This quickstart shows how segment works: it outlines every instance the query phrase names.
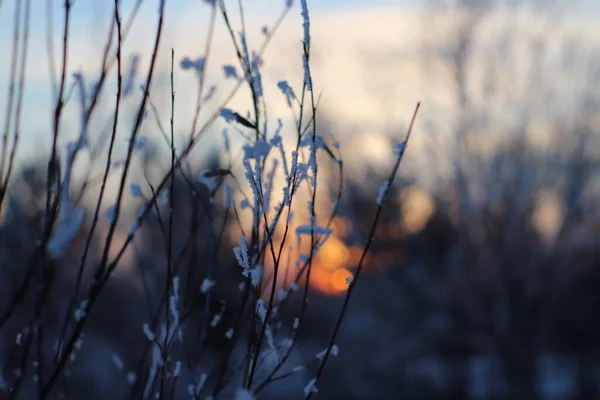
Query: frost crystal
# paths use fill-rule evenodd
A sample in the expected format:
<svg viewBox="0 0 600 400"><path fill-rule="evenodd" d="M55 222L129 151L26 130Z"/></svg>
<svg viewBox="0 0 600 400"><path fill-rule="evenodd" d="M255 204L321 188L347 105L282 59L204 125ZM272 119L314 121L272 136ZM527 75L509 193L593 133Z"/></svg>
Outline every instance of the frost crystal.
<svg viewBox="0 0 600 400"><path fill-rule="evenodd" d="M378 191L377 203L378 205L382 205L384 197L387 192L389 185L389 181L387 180L386 179L380 187Z"/></svg>
<svg viewBox="0 0 600 400"><path fill-rule="evenodd" d="M121 358L118 354L114 353L112 357L112 361L116 368L120 371L124 369L124 364Z"/></svg>
<svg viewBox="0 0 600 400"><path fill-rule="evenodd" d="M225 152L230 152L230 141L228 133L228 131L225 127L222 132L223 137L224 145Z"/></svg>
<svg viewBox="0 0 600 400"><path fill-rule="evenodd" d="M216 282L207 278L205 278L202 283L200 287L200 291L202 294L206 294L212 287L216 285Z"/></svg>
<svg viewBox="0 0 600 400"><path fill-rule="evenodd" d="M339 352L339 347L338 349L337 345L333 345L331 348L330 354L334 356L338 356ZM320 360L323 360L324 357L327 352L328 348L325 349L316 355L316 358Z"/></svg>
<svg viewBox="0 0 600 400"><path fill-rule="evenodd" d="M144 324L143 325L143 331L146 337L149 341L154 341L155 337L154 333L151 330L149 326L150 325L146 323Z"/></svg>
<svg viewBox="0 0 600 400"><path fill-rule="evenodd" d="M128 73L123 86L123 97L127 97L132 92L136 77L140 58L139 55L134 55L131 59L129 68Z"/></svg>
<svg viewBox="0 0 600 400"><path fill-rule="evenodd" d="M219 314L215 314L212 319L210 324L213 328L215 327L220 323L221 319L221 315Z"/></svg>
<svg viewBox="0 0 600 400"><path fill-rule="evenodd" d="M394 148L394 155L396 156L400 156L404 151L406 147L406 142L402 141L397 143L396 144Z"/></svg>
<svg viewBox="0 0 600 400"><path fill-rule="evenodd" d="M108 222L111 223L115 220L116 216L116 205L113 204L106 209L104 215Z"/></svg>
<svg viewBox="0 0 600 400"><path fill-rule="evenodd" d="M136 137L133 148L136 151L142 151L148 149L149 145L148 140L144 137Z"/></svg>
<svg viewBox="0 0 600 400"><path fill-rule="evenodd" d="M164 206L168 205L169 199L169 194L167 190L162 190L164 191L161 191L157 199L158 204L162 206Z"/></svg>
<svg viewBox="0 0 600 400"><path fill-rule="evenodd" d="M217 88L216 85L212 85L209 89L207 94L202 98L202 102L204 103L210 101L216 92Z"/></svg>
<svg viewBox="0 0 600 400"><path fill-rule="evenodd" d="M231 65L224 65L223 68L225 75L226 78L231 78L238 79L238 75L235 66Z"/></svg>
<svg viewBox="0 0 600 400"><path fill-rule="evenodd" d="M251 277L252 285L255 287L259 287L262 280L263 272L263 267L260 265L256 265L254 269L252 269L251 273Z"/></svg>
<svg viewBox="0 0 600 400"><path fill-rule="evenodd" d="M262 299L258 299L256 305L256 312L263 322L265 322L266 314L266 310L264 306L264 302Z"/></svg>
<svg viewBox="0 0 600 400"><path fill-rule="evenodd" d="M289 107L293 106L292 105L292 102L296 97L294 92L290 85L289 85L287 81L279 81L277 84L278 87L286 97L286 100Z"/></svg>
<svg viewBox="0 0 600 400"><path fill-rule="evenodd" d="M283 301L287 298L288 294L288 292L286 290L282 289L280 289L278 293L278 297L279 301Z"/></svg>
<svg viewBox="0 0 600 400"><path fill-rule="evenodd" d="M137 184L133 183L131 184L130 185L130 192L133 197L138 198L143 196L143 193L140 186Z"/></svg>
<svg viewBox="0 0 600 400"><path fill-rule="evenodd" d="M303 18L304 44L308 47L310 44L310 21L308 9L307 2L306 0L301 0L301 14Z"/></svg>
<svg viewBox="0 0 600 400"><path fill-rule="evenodd" d="M250 273L250 266L248 256L248 250L246 242L246 239L244 235L241 235L239 242L239 246L234 248L234 254L239 264L243 269L243 275L248 277Z"/></svg>
<svg viewBox="0 0 600 400"><path fill-rule="evenodd" d="M188 388L188 394L191 396L195 397L199 396L200 392L202 389L207 379L208 375L206 373L202 373L197 383L194 387L194 385L189 385Z"/></svg>
<svg viewBox="0 0 600 400"><path fill-rule="evenodd" d="M254 400L255 398L252 393L249 390L241 388L236 391L235 400Z"/></svg>
<svg viewBox="0 0 600 400"><path fill-rule="evenodd" d="M257 98L261 98L263 94L262 81L260 70L260 66L262 65L262 61L258 55L253 52L252 57L251 67L253 72L253 87Z"/></svg>
<svg viewBox="0 0 600 400"><path fill-rule="evenodd" d="M318 391L316 385L316 378L314 378L310 380L306 386L305 385L304 392L305 396L307 396L312 393L317 393Z"/></svg>
<svg viewBox="0 0 600 400"><path fill-rule="evenodd" d="M236 117L234 112L231 109L227 108L222 108L219 115L224 118L227 123L231 123L236 121Z"/></svg>
<svg viewBox="0 0 600 400"><path fill-rule="evenodd" d="M85 215L84 211L69 204L65 204L62 208L59 220L47 246L47 249L51 257L55 259L62 255L78 234Z"/></svg>
<svg viewBox="0 0 600 400"><path fill-rule="evenodd" d="M86 316L87 312L88 300L83 300L80 304L79 308L75 310L74 315L76 321L79 321Z"/></svg>
<svg viewBox="0 0 600 400"><path fill-rule="evenodd" d="M181 68L185 70L192 69L196 70L196 72L201 73L202 73L205 63L205 58L201 57L195 60L191 60L187 57L185 57L181 62Z"/></svg>
<svg viewBox="0 0 600 400"><path fill-rule="evenodd" d="M179 377L181 373L182 364L181 361L177 361L175 365L175 367L173 373L173 377Z"/></svg>
<svg viewBox="0 0 600 400"><path fill-rule="evenodd" d="M180 319L179 306L179 286L180 278L176 275L172 280L172 294L169 299L170 312L171 312L173 319L173 326L176 327L176 331L179 341L183 343L183 332L179 323Z"/></svg>

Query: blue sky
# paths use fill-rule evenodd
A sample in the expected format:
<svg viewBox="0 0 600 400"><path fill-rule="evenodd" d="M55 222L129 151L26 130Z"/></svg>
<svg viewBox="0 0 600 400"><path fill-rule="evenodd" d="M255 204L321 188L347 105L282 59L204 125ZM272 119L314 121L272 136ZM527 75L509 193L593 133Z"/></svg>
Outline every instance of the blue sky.
<svg viewBox="0 0 600 400"><path fill-rule="evenodd" d="M378 11L388 18L390 6L401 6L413 3L424 4L427 0L308 0L314 28L322 27L321 36L315 35L322 42L339 42L339 49L345 44L340 39L339 31L333 32L328 28L345 13L353 14L352 19L358 24L369 20L357 33L354 25L349 28L350 32L359 34L365 41L362 46L373 48L383 47L382 40L393 35L404 24L382 25L380 20L367 18L367 14ZM23 131L30 132L31 137L48 137L48 127L51 120L51 94L49 89L47 59L45 47L46 12L44 0L36 0L32 9L32 29L28 77L25 95L27 115L35 114L37 118L23 118ZM112 0L74 0L71 31L73 49L70 59L70 73L81 68L88 68L89 79L98 71L92 56L97 53L98 43L102 44L111 15ZM200 51L193 43L202 43L201 36L205 30L209 7L203 7L203 0L167 0L167 32L163 45L166 49L172 45L180 51L197 56ZM363 82L365 72L356 71L351 73L358 85L342 90L333 83L336 77L355 69L357 59L339 53L338 47L332 46L323 58L336 59L337 67L324 72L323 87L329 93L355 91ZM271 23L285 4L285 0L246 0L244 4L249 23L248 30L258 32L263 23ZM135 26L141 26L142 34L132 37L131 41L143 47L154 32L158 0L145 0ZM1 1L0 12L0 54L10 54L12 17L15 0ZM301 33L300 0L296 0L287 24L297 31L287 39L292 45L297 44ZM6 57L0 64L0 118L4 118L9 61ZM54 7L55 51L59 50L62 25L63 0L52 0ZM124 16L128 16L134 0L122 0ZM600 0L587 0L588 11L600 9ZM181 20L185 21L186 32L192 31L191 35L183 36L170 33L182 29ZM292 70L282 66L276 73L292 76ZM236 0L227 0L233 13L235 9ZM399 77L394 82L405 85L410 84ZM351 45L356 46L360 37L353 37ZM405 33L404 37L416 34L413 30ZM391 51L396 51L397 43L390 45ZM406 17L404 12L398 12L398 18ZM77 124L64 127L72 130ZM576 2L584 4L585 0L580 0ZM358 118L353 111L352 118ZM28 150L25 145L22 151Z"/></svg>
<svg viewBox="0 0 600 400"><path fill-rule="evenodd" d="M26 84L25 107L31 113L34 109L38 117L34 119L23 118L22 127L29 137L45 137L50 116L51 92L49 92L46 47L47 12L46 1L34 1L31 11L31 22L28 79ZM70 30L71 42L97 43L100 37L104 37L112 12L113 0L74 0L72 9ZM372 11L384 6L404 4L410 0L308 0L311 17L337 15L362 9ZM244 2L246 15L249 22L260 20L260 24L269 21L273 21L285 5L285 0L248 0ZM197 6L204 0L166 0L166 21L177 21L193 6L198 19L198 25L203 25L209 14L209 7L206 5L206 13L197 13L203 9ZM15 1L2 1L0 8L0 51L4 54L10 54ZM64 14L64 0L52 0L55 52L60 51L60 47ZM145 26L145 21L151 21L153 30L159 0L144 0L142 7L135 24ZM5 109L5 94L8 87L9 61L7 57L0 65L0 111ZM123 18L127 19L136 0L121 0ZM290 18L297 21L300 27L300 0L295 0ZM226 4L230 5L230 11L233 15L237 10L237 1L227 0ZM77 55L72 52L70 69L80 68L75 59Z"/></svg>

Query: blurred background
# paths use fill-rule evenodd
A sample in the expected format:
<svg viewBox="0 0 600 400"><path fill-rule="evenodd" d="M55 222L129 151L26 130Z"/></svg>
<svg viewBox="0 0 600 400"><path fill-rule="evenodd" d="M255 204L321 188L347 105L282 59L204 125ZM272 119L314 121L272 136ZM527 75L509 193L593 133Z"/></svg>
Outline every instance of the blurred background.
<svg viewBox="0 0 600 400"><path fill-rule="evenodd" d="M394 164L393 145L403 138L416 102L423 104L392 194L337 342L341 354L329 361L317 397L353 399L600 399L600 212L600 3L594 0L476 0L365 1L310 0L313 83L319 99L318 126L323 137L336 137L345 164L340 213L333 221L333 235L318 254L311 278L311 297L306 317L313 329L304 330L290 365L307 363L326 345L347 287L345 280L356 268L376 207L377 190ZM59 60L63 15L60 1L39 2L32 10L32 25L16 172L2 216L0 232L0 306L8 302L25 273L22 267L33 249L43 214L46 168L52 136L53 101L48 63L48 31L54 43L52 51ZM71 371L74 388L67 397L92 391L99 400L128 388L127 371L134 371L143 338L140 327L149 317L163 274L164 253L156 222L150 221L122 260L105 299L91 322L79 367ZM210 10L203 1L167 1L164 32L151 96L156 111L150 112L140 134L149 142L136 161L133 173L142 184L144 176L156 177L168 167L168 151L156 123L167 125L170 114L170 51L174 49L176 61L202 56ZM223 212L216 209L216 222L202 217L209 192L198 183L201 206L192 208L185 199L186 184L179 182L180 204L175 208L176 234L184 243L191 223L202 227L193 251L181 248L181 262L198 266L184 277L191 287L199 285L205 274L204 260L216 260L218 277L233 284L217 285L211 309L220 310L224 301L235 305L240 275L231 250L241 232L229 220L222 245L214 247ZM273 128L281 118L284 134L293 134L294 118L276 84L283 79L299 90L303 81L300 6L296 3L264 54L263 77L264 94ZM76 0L73 9L68 73L82 72L91 88L97 76L111 13L110 2ZM122 52L128 64L137 56L140 75L124 105L118 158L124 156L145 69L149 62L157 10L157 2L144 2ZM206 84L215 88L207 107L218 107L235 82L223 77L222 65L235 63L234 49L222 21L217 22ZM48 304L47 332L60 329L74 278L70 265L77 265L84 235L64 259ZM232 160L223 143L224 121L219 120L200 142L189 161L189 170L227 165ZM177 68L175 75L177 141L183 144L192 123L196 92L193 74ZM248 1L244 10L249 47L256 47L285 4L281 0ZM339 177L336 165L325 158L320 168L322 182L318 206L324 219L334 204ZM26 304L0 332L0 366L8 377L11 345L29 315ZM91 123L90 135L102 143L111 122L113 95L107 90ZM276 382L264 398L298 398L311 373ZM14 1L0 1L0 54L10 54ZM73 98L64 111L61 147L78 135L79 109ZM225 313L223 324L211 334L208 359L217 360L231 316ZM127 217L120 223L115 248L124 240L141 201L126 197ZM76 170L80 183L92 179L103 165L83 154ZM0 110L6 110L10 63L0 63ZM249 92L243 88L228 105L243 114L251 107ZM92 210L99 189L91 185L80 190L82 203ZM101 238L109 223L101 222L95 256L101 256ZM288 304L290 316L300 309L300 298ZM245 138L232 133L232 148L239 148ZM124 15L135 2L123 1ZM114 353L125 363L114 364Z"/></svg>

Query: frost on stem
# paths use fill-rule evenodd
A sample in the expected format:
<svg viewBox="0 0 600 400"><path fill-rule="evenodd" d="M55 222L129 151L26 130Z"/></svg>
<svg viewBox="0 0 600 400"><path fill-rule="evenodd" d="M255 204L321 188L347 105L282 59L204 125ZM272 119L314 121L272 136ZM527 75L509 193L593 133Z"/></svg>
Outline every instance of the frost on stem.
<svg viewBox="0 0 600 400"><path fill-rule="evenodd" d="M251 67L249 57L249 53L247 44L246 37L243 33L240 32L239 34L242 51L242 56L244 64L246 71L246 79L250 82L252 78L251 73Z"/></svg>
<svg viewBox="0 0 600 400"><path fill-rule="evenodd" d="M161 191L157 199L158 204L162 206L164 206L168 205L169 201L169 193L167 189Z"/></svg>
<svg viewBox="0 0 600 400"><path fill-rule="evenodd" d="M208 377L207 373L202 373L198 379L196 386L192 384L188 386L188 394L194 398L198 397Z"/></svg>
<svg viewBox="0 0 600 400"><path fill-rule="evenodd" d="M312 84L308 59L308 53L310 46L310 21L308 9L307 2L306 0L301 0L301 13L303 20L304 43L305 51L303 55L304 81L306 87L308 91L312 91Z"/></svg>
<svg viewBox="0 0 600 400"><path fill-rule="evenodd" d="M228 108L222 108L219 114L220 116L224 118L227 123L231 123L235 121L236 121L236 116L235 112Z"/></svg>
<svg viewBox="0 0 600 400"><path fill-rule="evenodd" d="M242 199L240 202L240 207L242 210L250 208L250 205L247 199Z"/></svg>
<svg viewBox="0 0 600 400"><path fill-rule="evenodd" d="M278 87L285 96L286 98L287 103L289 107L292 107L292 100L296 99L295 93L287 81L279 81L277 84Z"/></svg>
<svg viewBox="0 0 600 400"><path fill-rule="evenodd" d="M70 183L75 160L78 152L87 142L86 125L87 114L82 110L82 116L80 136L76 143L69 143L67 146L67 159L66 166L60 189L60 210L59 219L55 228L47 244L47 250L51 258L56 259L62 255L78 234L81 226L86 215L83 210L74 206L70 199ZM85 100L82 100L82 107L85 107ZM84 96L85 92L80 95Z"/></svg>
<svg viewBox="0 0 600 400"><path fill-rule="evenodd" d="M110 206L105 210L104 215L106 219L109 223L111 223L115 220L116 216L116 212L117 208L115 204L114 204Z"/></svg>
<svg viewBox="0 0 600 400"><path fill-rule="evenodd" d="M138 136L135 140L133 146L133 150L138 152L143 151L148 149L150 145L148 141L149 140L142 136ZM127 139L127 143L131 143L131 139Z"/></svg>
<svg viewBox="0 0 600 400"><path fill-rule="evenodd" d="M131 57L131 59L128 72L126 76L125 81L123 85L122 97L125 98L130 95L133 89L137 75L138 68L140 59L139 55L136 54Z"/></svg>
<svg viewBox="0 0 600 400"><path fill-rule="evenodd" d="M131 372L131 371L127 373L127 382L130 384L134 384L137 379L137 376L135 372Z"/></svg>
<svg viewBox="0 0 600 400"><path fill-rule="evenodd" d="M195 70L199 75L203 72L205 64L205 59L204 57L200 57L194 60L189 59L191 58L186 57L184 58L183 58L180 64L182 69L185 70L191 69Z"/></svg>
<svg viewBox="0 0 600 400"><path fill-rule="evenodd" d="M87 128L87 121L88 117L86 103L86 96L84 76L80 73L76 73L72 75L75 79L79 90L78 90L80 106L80 116L81 128L80 135L76 146L78 150L88 145Z"/></svg>
<svg viewBox="0 0 600 400"><path fill-rule="evenodd" d="M239 79L235 66L231 65L225 65L224 64L223 69L226 79L228 78Z"/></svg>
<svg viewBox="0 0 600 400"><path fill-rule="evenodd" d="M283 288L278 291L278 298L280 302L285 301L288 296L288 291L287 291Z"/></svg>
<svg viewBox="0 0 600 400"><path fill-rule="evenodd" d="M224 128L222 132L223 139L224 145L224 149L226 153L229 153L230 151L230 140L227 128Z"/></svg>
<svg viewBox="0 0 600 400"><path fill-rule="evenodd" d="M202 99L202 103L205 103L211 100L214 95L215 94L217 89L216 85L211 85L207 93Z"/></svg>
<svg viewBox="0 0 600 400"><path fill-rule="evenodd" d="M262 322L264 323L265 322L266 314L266 309L264 305L264 301L262 299L258 299L256 303L256 314L260 317Z"/></svg>
<svg viewBox="0 0 600 400"><path fill-rule="evenodd" d="M208 293L209 290L216 285L216 282L213 280L206 278L205 278L202 283L200 287L200 291L203 295L204 294Z"/></svg>
<svg viewBox="0 0 600 400"><path fill-rule="evenodd" d="M308 91L312 91L312 79L311 79L309 63L307 55L305 55L307 54L303 55L303 59L304 79L305 85Z"/></svg>
<svg viewBox="0 0 600 400"><path fill-rule="evenodd" d="M214 328L220 323L222 318L221 314L216 313L213 317L210 324L211 327Z"/></svg>
<svg viewBox="0 0 600 400"><path fill-rule="evenodd" d="M124 370L124 364L122 358L116 353L115 352L112 356L111 360L116 369L120 371Z"/></svg>
<svg viewBox="0 0 600 400"><path fill-rule="evenodd" d="M331 348L330 354L333 356L338 356L339 354L339 349L337 345L333 345ZM320 360L323 360L327 352L328 348L327 348L323 350L316 355L316 358Z"/></svg>
<svg viewBox="0 0 600 400"><path fill-rule="evenodd" d="M261 197L259 188L255 176L255 172L253 171L249 160L247 159L243 161L243 165L246 171L245 176L246 180L249 182L252 192L253 192L254 204L257 205L259 204ZM260 170L260 164L261 163L257 162L256 169ZM256 177L261 177L258 173Z"/></svg>
<svg viewBox="0 0 600 400"><path fill-rule="evenodd" d="M250 275L251 277L251 282L253 287L259 287L262 281L263 273L263 267L260 265L256 265L251 271Z"/></svg>
<svg viewBox="0 0 600 400"><path fill-rule="evenodd" d="M76 321L79 321L84 318L87 314L87 312L88 300L83 300L80 304L79 308L76 309L74 313L74 317Z"/></svg>
<svg viewBox="0 0 600 400"><path fill-rule="evenodd" d="M251 391L248 390L243 388L241 388L236 391L235 398L235 400L254 400L255 398Z"/></svg>
<svg viewBox="0 0 600 400"><path fill-rule="evenodd" d="M253 76L252 80L253 84L253 88L257 99L259 99L263 96L262 77L260 72L260 68L262 65L262 61L257 54L253 52L252 57L251 67Z"/></svg>
<svg viewBox="0 0 600 400"><path fill-rule="evenodd" d="M389 181L387 180L385 180L380 187L378 191L377 204L382 206L383 200L388 190L389 186Z"/></svg>
<svg viewBox="0 0 600 400"><path fill-rule="evenodd" d="M327 227L319 226L312 224L302 225L296 228L297 242L300 243L302 235L311 236L311 231L314 236L318 236L322 237L319 245L315 247L315 253L322 245L322 244L326 242L332 233L332 229Z"/></svg>
<svg viewBox="0 0 600 400"><path fill-rule="evenodd" d="M148 398L149 395L152 388L159 369L163 364L162 353L161 349L157 342L153 342L152 351L151 364L148 373L148 377L144 391L144 398ZM161 343L165 338L167 333L164 323L161 327L161 332L160 339ZM147 324L144 324L144 329L146 334Z"/></svg>
<svg viewBox="0 0 600 400"><path fill-rule="evenodd" d="M47 248L49 255L54 259L56 259L62 255L78 234L85 215L84 211L67 203L62 206L58 223L48 243Z"/></svg>
<svg viewBox="0 0 600 400"><path fill-rule="evenodd" d="M247 144L243 146L244 154L244 160L251 160L253 159L258 162L267 157L271 149L272 145L263 139L259 139L253 146Z"/></svg>
<svg viewBox="0 0 600 400"><path fill-rule="evenodd" d="M306 397L307 396L312 393L317 393L318 391L317 387L316 386L316 378L312 378L307 384L304 389L304 393Z"/></svg>
<svg viewBox="0 0 600 400"><path fill-rule="evenodd" d="M143 197L143 193L141 187L140 188L139 184L133 183L131 184L130 185L130 195L131 193L132 197L137 198Z"/></svg>
<svg viewBox="0 0 600 400"><path fill-rule="evenodd" d="M399 156L403 153L406 148L406 142L404 141L399 141L401 142L397 142L394 147L394 155L398 157Z"/></svg>
<svg viewBox="0 0 600 400"><path fill-rule="evenodd" d="M250 266L248 256L248 251L246 239L244 235L240 235L239 246L236 246L233 250L236 258L239 264L242 268L244 272L242 272L245 277L248 277L250 273Z"/></svg>
<svg viewBox="0 0 600 400"><path fill-rule="evenodd" d="M173 318L173 325L175 328L175 332L180 343L184 342L183 341L183 331L179 323L180 319L179 306L179 286L180 278L177 276L175 276L172 281L172 294L169 299L170 312Z"/></svg>
<svg viewBox="0 0 600 400"><path fill-rule="evenodd" d="M149 341L154 341L155 337L154 333L151 330L149 326L149 324L145 323L143 325L143 330L144 334L148 340Z"/></svg>
<svg viewBox="0 0 600 400"><path fill-rule="evenodd" d="M176 361L173 373L172 374L174 378L176 378L180 376L181 374L182 365L181 361Z"/></svg>

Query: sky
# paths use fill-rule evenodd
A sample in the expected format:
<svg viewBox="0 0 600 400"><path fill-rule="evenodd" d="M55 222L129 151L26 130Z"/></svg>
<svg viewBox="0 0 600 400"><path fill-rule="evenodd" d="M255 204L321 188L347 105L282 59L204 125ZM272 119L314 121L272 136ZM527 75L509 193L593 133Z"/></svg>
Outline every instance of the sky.
<svg viewBox="0 0 600 400"><path fill-rule="evenodd" d="M410 12L410 0L309 0L313 33L315 78L323 92L322 108L347 132L355 124L371 144L376 143L375 132L400 126L408 119L415 102L421 100L425 103L424 115L433 114L433 96L448 97L449 92L441 76L424 76L415 57L425 26L418 15ZM25 140L34 141L41 146L23 146L18 154L25 157L37 151L47 139L51 118L51 98L49 87L45 35L46 23L44 7L34 7L26 89L26 112L22 124ZM200 0L169 0L167 4L165 30L161 50L160 71L164 74L155 83L157 104L163 107L168 96L168 61L170 48L175 48L178 60L185 56L193 58L201 55L209 7ZM109 0L74 0L69 74L82 70L90 84L97 74L102 42L111 12ZM286 115L285 102L278 101L276 82L287 79L298 88L302 78L301 52L302 24L298 0L290 15L265 55L265 85L274 106L273 115ZM157 13L157 0L145 2L124 52L129 56L136 52L142 53L142 70L151 50L150 39L154 33ZM260 31L263 24L270 25L284 5L284 0L254 0L245 2L250 41L255 46L261 39ZM221 65L234 62L233 50L224 31L220 27L215 39L213 66L209 73L209 81L227 86L219 69ZM180 125L187 125L191 113L194 82L193 76L177 70L178 111ZM0 54L10 54L13 0L3 0L0 9ZM6 57L0 63L0 118L4 119L9 63ZM62 8L60 0L54 0L55 51L59 52ZM77 107L66 109L64 128L66 132L77 132ZM127 15L134 0L123 0L123 14ZM247 106L237 97L232 104L242 110ZM579 31L590 34L590 29L581 23ZM99 113L99 120L109 115L107 108ZM600 4L594 0L587 5ZM525 23L524 29L534 25ZM379 141L386 146L385 138ZM46 2L38 0L38 5Z"/></svg>
<svg viewBox="0 0 600 400"><path fill-rule="evenodd" d="M49 3L33 1L31 20L30 45L25 97L25 110L38 116L34 119L24 118L22 124L24 140L47 137L47 130L50 113L51 96L49 88L47 55L46 51L47 5L52 3L55 52L59 60L64 9L62 0L53 0ZM74 0L71 12L71 24L70 73L83 68L86 72L97 71L97 66L91 61L98 58L112 9L112 1L84 0ZM190 26L196 25L200 27L193 35L202 35L205 31L209 7L199 0L168 0L166 4L166 17L164 47L171 46L177 49L191 48L190 43L192 39L187 40L177 33L180 21L187 21ZM312 18L327 18L332 14L340 15L350 12L372 12L387 6L405 3L409 0L373 0L368 2L353 0L320 0L308 2ZM258 32L262 25L274 20L285 4L285 0L246 1L245 11L249 26ZM148 38L153 33L157 14L157 1L144 1L130 39L138 45L144 45ZM10 55L13 20L14 2L10 0L0 1L0 39L0 53ZM0 109L4 115L9 78L9 60L6 56L0 64ZM296 31L300 33L300 2L296 1L288 18L288 24L298 24ZM135 0L122 0L122 15L127 17ZM74 123L67 112L66 117L67 123L65 127L70 129ZM229 2L231 14L236 14L236 2ZM33 151L32 147L26 147L24 151ZM192 41L197 42L197 36Z"/></svg>

